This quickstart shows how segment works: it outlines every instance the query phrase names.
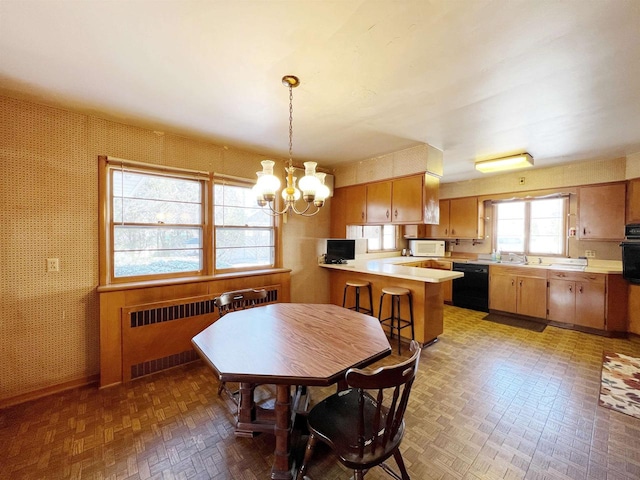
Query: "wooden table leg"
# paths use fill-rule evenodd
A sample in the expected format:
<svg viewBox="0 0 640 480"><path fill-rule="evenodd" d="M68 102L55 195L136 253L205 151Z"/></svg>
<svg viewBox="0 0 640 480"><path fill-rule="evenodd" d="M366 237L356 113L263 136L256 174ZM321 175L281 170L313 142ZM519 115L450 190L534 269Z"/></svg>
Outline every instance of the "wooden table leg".
<svg viewBox="0 0 640 480"><path fill-rule="evenodd" d="M272 469L271 478L275 480L291 480L293 477L293 468L290 456L291 404L290 389L290 385L277 385L276 400L275 408L276 420L274 432L276 439L274 463Z"/></svg>

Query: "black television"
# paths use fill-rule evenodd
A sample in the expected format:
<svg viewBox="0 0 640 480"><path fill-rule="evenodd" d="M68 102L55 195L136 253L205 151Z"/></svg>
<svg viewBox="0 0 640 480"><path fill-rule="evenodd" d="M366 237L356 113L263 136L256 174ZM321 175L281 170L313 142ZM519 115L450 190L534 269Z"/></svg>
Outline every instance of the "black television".
<svg viewBox="0 0 640 480"><path fill-rule="evenodd" d="M325 259L325 263L342 263L343 260L351 260L355 259L355 240L343 239L327 239L327 249Z"/></svg>

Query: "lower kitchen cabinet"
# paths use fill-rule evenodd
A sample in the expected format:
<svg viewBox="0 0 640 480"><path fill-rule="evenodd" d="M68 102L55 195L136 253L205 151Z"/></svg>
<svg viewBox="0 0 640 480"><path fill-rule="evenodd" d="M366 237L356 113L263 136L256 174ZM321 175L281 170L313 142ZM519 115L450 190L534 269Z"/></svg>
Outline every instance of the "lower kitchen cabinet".
<svg viewBox="0 0 640 480"><path fill-rule="evenodd" d="M548 320L583 327L614 332L621 332L626 330L626 323L627 289L620 275L579 272L570 272L550 270L548 273L549 279L548 306Z"/></svg>
<svg viewBox="0 0 640 480"><path fill-rule="evenodd" d="M546 270L497 265L491 265L489 271L490 276L489 283L489 309L496 310L527 316L546 319L546 308L547 277Z"/></svg>
<svg viewBox="0 0 640 480"><path fill-rule="evenodd" d="M401 264L405 266L436 269L445 270L452 270L453 262L446 260L436 260L431 259L427 260L415 261ZM450 304L452 303L452 280L441 283L443 298L444 302Z"/></svg>

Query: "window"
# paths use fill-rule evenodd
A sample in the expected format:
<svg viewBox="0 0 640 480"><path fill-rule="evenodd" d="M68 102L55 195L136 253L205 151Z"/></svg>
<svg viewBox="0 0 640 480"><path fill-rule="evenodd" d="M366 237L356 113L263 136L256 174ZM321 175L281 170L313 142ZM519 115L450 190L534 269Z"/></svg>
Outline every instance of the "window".
<svg viewBox="0 0 640 480"><path fill-rule="evenodd" d="M363 236L368 239L367 246L368 252L388 250L394 250L396 247L397 227L393 225L383 225L379 226L363 226Z"/></svg>
<svg viewBox="0 0 640 480"><path fill-rule="evenodd" d="M274 218L266 213L257 204L252 189L253 184L217 182L214 185L215 239L215 271L221 270L263 267L272 267L275 263L275 235Z"/></svg>
<svg viewBox="0 0 640 480"><path fill-rule="evenodd" d="M100 208L105 214L100 219L100 285L181 277L211 275L216 273L275 267L276 262L277 220L259 208L252 192L254 182L228 178L208 173L161 166L156 166L100 156Z"/></svg>
<svg viewBox="0 0 640 480"><path fill-rule="evenodd" d="M502 202L497 202L493 204L495 221L494 247L497 251L513 253L547 255L564 255L566 251L565 233L566 229L566 214L568 197L533 199Z"/></svg>
<svg viewBox="0 0 640 480"><path fill-rule="evenodd" d="M126 168L119 166L109 168L111 190L110 213L111 262L113 279L150 276L151 275L197 273L203 270L203 198L204 184L202 180L155 172Z"/></svg>

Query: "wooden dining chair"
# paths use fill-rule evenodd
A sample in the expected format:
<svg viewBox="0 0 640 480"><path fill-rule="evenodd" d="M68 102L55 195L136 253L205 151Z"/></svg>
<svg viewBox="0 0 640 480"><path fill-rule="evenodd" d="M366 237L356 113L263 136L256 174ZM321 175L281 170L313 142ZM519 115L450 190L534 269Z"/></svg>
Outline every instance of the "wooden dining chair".
<svg viewBox="0 0 640 480"><path fill-rule="evenodd" d="M314 406L309 413L307 422L310 433L302 465L297 476L297 480L302 480L305 474L315 446L319 439L330 447L343 465L354 470L354 480L363 480L366 471L375 466L379 466L396 479L410 480L399 447L405 431L404 415L418 367L421 350L419 345L414 339L410 346L412 357L398 364L382 367L372 372L352 368L347 371L345 379L349 389L334 394ZM383 462L393 455L401 473L401 478Z"/></svg>
<svg viewBox="0 0 640 480"><path fill-rule="evenodd" d="M267 291L264 289L245 289L222 293L221 295L215 298L214 303L218 311L219 317L223 316L230 312L254 307L263 303L267 297ZM239 389L229 389L226 383L221 381L218 388L218 396L224 391L238 407L239 404Z"/></svg>

